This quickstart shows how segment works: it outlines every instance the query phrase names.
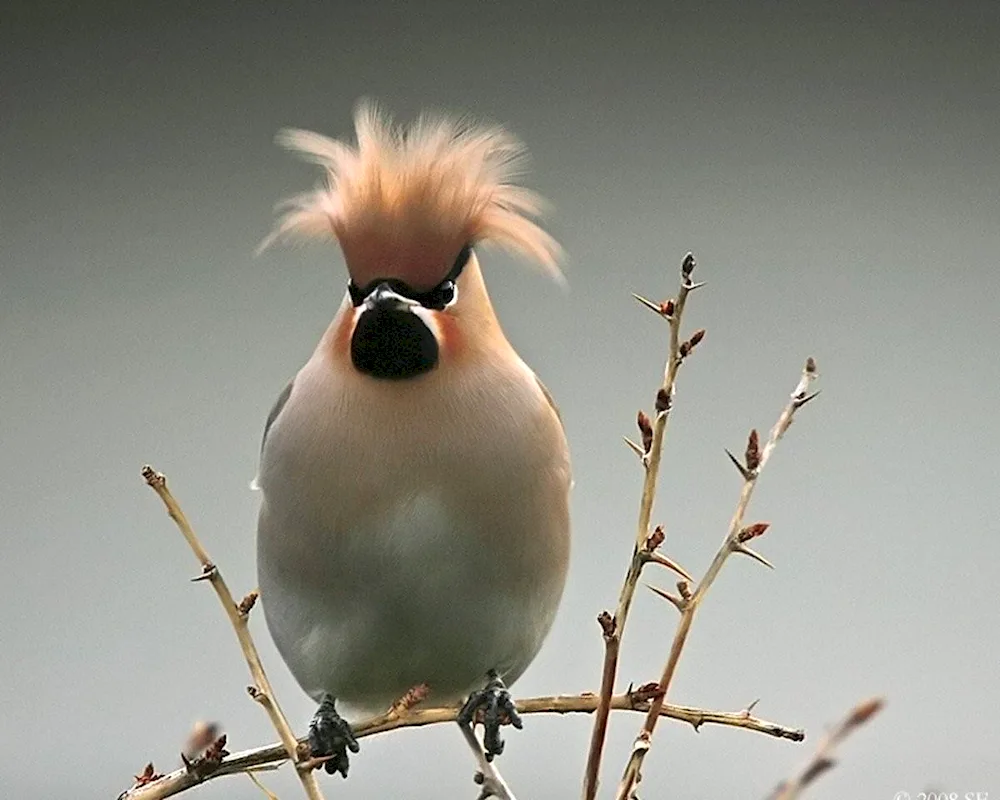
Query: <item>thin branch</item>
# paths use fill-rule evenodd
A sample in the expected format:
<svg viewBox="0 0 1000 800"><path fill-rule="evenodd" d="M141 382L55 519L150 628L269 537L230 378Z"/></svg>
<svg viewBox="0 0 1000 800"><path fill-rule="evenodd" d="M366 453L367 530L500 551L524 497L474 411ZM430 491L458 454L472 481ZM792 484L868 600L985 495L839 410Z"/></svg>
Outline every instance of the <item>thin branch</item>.
<svg viewBox="0 0 1000 800"><path fill-rule="evenodd" d="M734 552L757 555L742 543L749 537L748 531L766 530L766 526L754 526L744 529L743 520L760 474L781 438L791 424L796 411L813 396L808 395L808 387L817 376L815 360L810 357L805 364L799 381L788 403L780 415L762 452L755 429L749 436L745 456L745 465L737 464L745 476L740 496L726 536L706 572L684 606L659 683L661 694L653 700L624 771L616 796L617 800L630 800L640 777L642 763L649 749L650 741L696 613L700 604L728 558ZM771 565L758 556L766 565Z"/></svg>
<svg viewBox="0 0 1000 800"><path fill-rule="evenodd" d="M805 789L814 782L817 778L835 765L834 755L836 749L850 734L870 720L884 705L884 699L876 697L862 702L853 708L847 716L823 739L812 758L797 775L783 782L768 796L768 800L797 800Z"/></svg>
<svg viewBox="0 0 1000 800"><path fill-rule="evenodd" d="M689 252L682 262L680 288L676 299L657 304L635 294L637 301L658 314L669 323L669 349L662 382L656 397L656 415L649 437L648 418L640 414L640 425L644 439L651 439L642 459L645 470L635 541L628 569L619 596L617 607L609 625L602 624L605 648L599 706L594 720L583 784L583 800L593 800L598 788L599 774L619 659L621 641L640 575L647 559L643 557L644 547L650 534L650 524L659 471L678 371L685 357L702 338L705 331L700 331L688 342L681 342L679 329L689 292L701 285L692 283L691 276L696 262Z"/></svg>
<svg viewBox="0 0 1000 800"><path fill-rule="evenodd" d="M287 752L282 744L272 744L233 754L222 760L217 769L209 774L201 775L181 769L141 785L136 785L122 795L120 800L163 800L213 778L274 766L287 760ZM802 729L793 728L752 716L749 710L725 712L686 706L663 704L659 714L690 724L696 731L705 724L738 728L792 741L802 741L805 735ZM358 739L402 728L413 728L455 721L459 706L434 708L414 708L403 712L392 710L359 723L353 728ZM557 713L593 713L598 707L599 697L589 693L580 695L545 696L518 700L515 705L520 714ZM657 692L656 684L612 697L610 707L615 710L646 712L650 709L651 695Z"/></svg>
<svg viewBox="0 0 1000 800"><path fill-rule="evenodd" d="M248 613L256 598L249 595L238 605L234 599L218 568L210 558L188 521L180 506L168 488L165 476L147 465L142 468L142 476L163 502L170 517L176 524L202 567L202 573L198 578L210 582L220 601L234 630L249 669L254 684L247 689L251 697L263 706L280 738L286 755L295 765L298 777L309 800L324 800L317 781L311 769L302 765L299 759L298 742L278 703L264 669L248 627Z"/></svg>
<svg viewBox="0 0 1000 800"><path fill-rule="evenodd" d="M465 723L460 723L458 727L477 760L478 768L474 781L482 788L477 800L487 800L492 797L498 800L517 800L509 786L500 774L493 762L488 758L481 742L474 731L472 725Z"/></svg>

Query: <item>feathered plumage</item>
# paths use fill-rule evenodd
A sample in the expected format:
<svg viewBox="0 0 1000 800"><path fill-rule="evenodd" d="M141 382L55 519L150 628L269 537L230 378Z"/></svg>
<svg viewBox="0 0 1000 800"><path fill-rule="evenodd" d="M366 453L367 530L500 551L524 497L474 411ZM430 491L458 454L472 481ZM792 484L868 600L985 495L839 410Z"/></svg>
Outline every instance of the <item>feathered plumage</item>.
<svg viewBox="0 0 1000 800"><path fill-rule="evenodd" d="M335 238L340 244L351 276L359 286L378 276L397 276L419 289L434 285L464 245L491 242L536 261L558 280L561 276L558 265L561 251L557 242L534 221L545 205L536 193L514 183L527 152L521 142L501 127L479 125L462 118L424 114L410 128L400 129L372 103L363 103L355 113L356 146L308 131L287 128L278 135L278 142L326 169L326 181L319 188L286 201L281 219L262 247L282 238Z"/></svg>

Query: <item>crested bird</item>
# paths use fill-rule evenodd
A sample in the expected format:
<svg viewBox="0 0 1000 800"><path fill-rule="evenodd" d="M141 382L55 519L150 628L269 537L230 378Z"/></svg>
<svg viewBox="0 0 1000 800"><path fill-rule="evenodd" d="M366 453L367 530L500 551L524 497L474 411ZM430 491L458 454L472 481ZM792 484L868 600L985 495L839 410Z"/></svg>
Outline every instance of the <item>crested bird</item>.
<svg viewBox="0 0 1000 800"><path fill-rule="evenodd" d="M257 534L258 579L267 626L283 659L304 691L320 704L309 730L313 756L329 756L325 770L347 776L348 754L359 748L337 705L356 713L382 712L414 686L425 684L436 703L466 701L458 717L462 726L484 719L487 759L503 751L498 725L504 716L520 726L507 689L533 661L553 622L565 583L570 544L568 447L558 412L547 390L506 339L489 298L477 255L481 245L495 244L535 262L559 280L559 245L537 222L543 207L538 195L515 182L526 149L505 129L446 115L424 115L408 127L399 127L373 104L361 104L355 114L356 144L301 130L283 130L277 141L322 168L325 180L314 190L288 200L263 248L280 239L330 239L339 244L348 273L347 291L312 356L282 392L266 420L256 484L261 496Z"/></svg>

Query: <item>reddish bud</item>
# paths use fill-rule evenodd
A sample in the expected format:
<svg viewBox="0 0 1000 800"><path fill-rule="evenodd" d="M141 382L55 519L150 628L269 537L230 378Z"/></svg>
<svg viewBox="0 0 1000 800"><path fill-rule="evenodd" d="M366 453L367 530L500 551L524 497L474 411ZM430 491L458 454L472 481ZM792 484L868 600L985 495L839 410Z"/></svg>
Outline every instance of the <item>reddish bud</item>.
<svg viewBox="0 0 1000 800"><path fill-rule="evenodd" d="M669 317L673 315L675 308L675 304L673 299L668 299L668 300L661 302L659 309L661 315Z"/></svg>
<svg viewBox="0 0 1000 800"><path fill-rule="evenodd" d="M222 733L206 750L202 759L207 762L214 763L221 762L229 753L225 748L227 740L227 736Z"/></svg>
<svg viewBox="0 0 1000 800"><path fill-rule="evenodd" d="M749 435L745 455L745 460L747 469L752 472L758 469L760 465L760 461L759 438L756 429L752 429Z"/></svg>
<svg viewBox="0 0 1000 800"><path fill-rule="evenodd" d="M246 616L254 606L259 596L259 592L257 590L253 590L245 596L238 606L238 610L241 616Z"/></svg>
<svg viewBox="0 0 1000 800"><path fill-rule="evenodd" d="M657 393L655 403L655 409L658 414L664 413L670 410L672 401L670 392L666 389L660 388Z"/></svg>
<svg viewBox="0 0 1000 800"><path fill-rule="evenodd" d="M644 544L647 552L653 552L662 544L665 539L665 532L662 525L657 525L652 533L647 538Z"/></svg>
<svg viewBox="0 0 1000 800"><path fill-rule="evenodd" d="M689 600L692 595L689 584L686 580L681 580L676 583L677 589L681 596L685 600Z"/></svg>
<svg viewBox="0 0 1000 800"><path fill-rule="evenodd" d="M805 365L805 369L806 373L810 374L814 374L817 369L816 361L812 356L808 357Z"/></svg>
<svg viewBox="0 0 1000 800"><path fill-rule="evenodd" d="M885 702L880 698L876 697L863 702L854 708L848 718L847 723L848 727L854 727L865 723L873 716L880 711Z"/></svg>
<svg viewBox="0 0 1000 800"><path fill-rule="evenodd" d="M143 786L153 782L163 777L163 774L156 772L152 762L148 762L140 774L134 776L136 786Z"/></svg>
<svg viewBox="0 0 1000 800"><path fill-rule="evenodd" d="M737 535L737 541L743 543L762 535L768 530L770 522L759 522L742 528Z"/></svg>
<svg viewBox="0 0 1000 800"><path fill-rule="evenodd" d="M649 452L652 446L653 434L653 428L649 417L644 411L640 410L637 414L637 425L641 434L642 446L645 453Z"/></svg>

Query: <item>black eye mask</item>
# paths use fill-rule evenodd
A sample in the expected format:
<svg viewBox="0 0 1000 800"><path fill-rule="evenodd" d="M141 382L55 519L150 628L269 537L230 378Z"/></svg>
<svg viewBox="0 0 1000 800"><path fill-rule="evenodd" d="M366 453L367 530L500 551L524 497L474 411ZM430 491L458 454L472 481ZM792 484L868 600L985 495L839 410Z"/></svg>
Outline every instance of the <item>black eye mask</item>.
<svg viewBox="0 0 1000 800"><path fill-rule="evenodd" d="M452 267L442 281L426 292L418 292L403 281L393 278L376 278L360 289L352 280L347 285L354 307L362 305L367 297L381 284L385 284L398 294L416 302L426 309L442 310L454 300L456 289L455 282L468 262L472 249L468 244L462 248Z"/></svg>

